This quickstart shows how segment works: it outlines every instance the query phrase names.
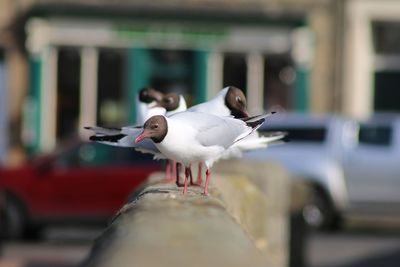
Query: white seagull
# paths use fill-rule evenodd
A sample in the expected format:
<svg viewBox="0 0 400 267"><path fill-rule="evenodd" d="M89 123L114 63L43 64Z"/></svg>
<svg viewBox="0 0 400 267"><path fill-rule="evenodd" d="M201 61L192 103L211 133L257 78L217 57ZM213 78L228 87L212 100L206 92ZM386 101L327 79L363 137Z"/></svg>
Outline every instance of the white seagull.
<svg viewBox="0 0 400 267"><path fill-rule="evenodd" d="M164 115L169 116L187 109L186 102L182 95L179 95L175 93L170 93L164 94L150 87L146 87L140 90L138 99L140 103L138 110L139 115L138 120L142 122L136 126L124 126L120 128L109 128L97 126L93 127L83 127L86 129L94 131L95 135L90 137L90 140L109 145L121 147L132 147L141 152L153 154L156 159L165 159L151 142L145 142L137 145L134 141L136 137L140 134L144 122L149 118L156 115Z"/></svg>
<svg viewBox="0 0 400 267"><path fill-rule="evenodd" d="M222 117L231 116L237 118L241 118L248 117L248 113L246 109L246 98L242 90L236 87L232 86L228 86L223 88L219 93L210 100L190 107L187 111L192 112L200 112L214 115ZM202 164L201 161L198 165L197 185L201 185L202 181Z"/></svg>
<svg viewBox="0 0 400 267"><path fill-rule="evenodd" d="M162 115L166 113L166 109L160 106L159 104L163 97L163 93L160 92L150 87L145 87L139 91L137 102L137 118L136 120L138 124L142 124L149 118L155 115Z"/></svg>
<svg viewBox="0 0 400 267"><path fill-rule="evenodd" d="M137 101L138 101L137 116L137 125L143 125L146 120L153 116L158 115L166 115L168 116L178 112L185 111L187 108L186 102L183 96L175 93L169 93L165 94L150 87L146 87L140 90Z"/></svg>
<svg viewBox="0 0 400 267"><path fill-rule="evenodd" d="M137 119L140 123L141 126L125 126L121 128L87 127L84 128L95 132L95 135L90 137L90 141L95 141L103 144L121 147L131 147L140 152L152 154L155 159L167 159L155 146L152 142L148 140L139 144L134 143L135 138L140 134L142 126L147 119L155 115L164 115L169 116L187 109L186 101L183 96L175 93L168 93L164 94L150 87L146 87L140 90L138 98L138 115ZM166 180L174 180L176 176L176 163L167 161Z"/></svg>
<svg viewBox="0 0 400 267"><path fill-rule="evenodd" d="M186 111L187 109L187 105L183 95L179 95L175 93L171 92L173 93L165 93L159 105L160 105L166 109L166 116L170 116L174 114L179 112Z"/></svg>
<svg viewBox="0 0 400 267"><path fill-rule="evenodd" d="M183 112L167 117L160 115L151 117L144 125L142 133L135 139L135 142L140 142L146 139L151 139L162 154L169 158L181 163L185 166L185 172L184 195L187 191L188 179L190 175L190 165L198 163L204 163L207 169L206 174L206 180L204 190L204 195L208 195L208 187L211 173L210 169L215 161L230 147L250 134L260 126L270 114L246 118L242 120L229 117L221 117L210 114L197 112Z"/></svg>
<svg viewBox="0 0 400 267"><path fill-rule="evenodd" d="M242 90L233 86L227 86L220 91L215 97L208 101L191 107L186 111L193 112L201 112L211 114L222 117L231 116L238 118L243 118L248 117L247 104L246 98ZM222 158L227 159L233 157L241 157L243 152L257 149L266 148L270 142L271 143L283 138L286 133L278 132L272 133L268 136L262 136L259 132L255 131L250 135L237 142L220 156ZM203 163L199 162L198 169L197 183L199 186L202 182L201 171Z"/></svg>
<svg viewBox="0 0 400 267"><path fill-rule="evenodd" d="M246 109L246 99L244 93L240 89L233 86L229 86L222 89L215 97L208 101L191 107L186 111L197 112L201 112L211 114L218 116L233 116L236 118L240 118L249 117L248 113Z"/></svg>

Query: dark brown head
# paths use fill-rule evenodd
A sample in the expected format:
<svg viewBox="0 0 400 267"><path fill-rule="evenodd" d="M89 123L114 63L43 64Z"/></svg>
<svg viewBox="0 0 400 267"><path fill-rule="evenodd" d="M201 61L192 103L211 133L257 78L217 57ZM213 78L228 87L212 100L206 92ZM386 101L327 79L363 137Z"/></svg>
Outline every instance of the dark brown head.
<svg viewBox="0 0 400 267"><path fill-rule="evenodd" d="M148 119L145 123L143 127L143 131L140 135L136 137L135 142L137 143L147 138L149 138L153 140L153 142L158 143L162 142L166 135L168 131L168 127L167 122L165 117L160 115L156 115Z"/></svg>
<svg viewBox="0 0 400 267"><path fill-rule="evenodd" d="M163 97L163 93L160 92L150 87L146 87L142 89L141 89L139 93L139 101L145 103L150 103L154 101L161 101Z"/></svg>
<svg viewBox="0 0 400 267"><path fill-rule="evenodd" d="M160 106L165 108L167 111L171 111L177 109L179 105L180 98L178 94L174 93L168 93L167 95L166 93L159 104Z"/></svg>
<svg viewBox="0 0 400 267"><path fill-rule="evenodd" d="M226 94L225 99L225 104L231 112L231 116L232 115L236 118L241 118L248 117L248 114L246 106L247 104L246 102L246 98L243 92L238 88L231 86L230 86Z"/></svg>

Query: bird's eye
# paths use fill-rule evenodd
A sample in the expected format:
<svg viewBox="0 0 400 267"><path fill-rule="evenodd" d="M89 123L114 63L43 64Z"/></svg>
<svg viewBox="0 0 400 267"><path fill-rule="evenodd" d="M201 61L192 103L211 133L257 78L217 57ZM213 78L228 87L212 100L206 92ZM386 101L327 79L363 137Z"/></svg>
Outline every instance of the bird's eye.
<svg viewBox="0 0 400 267"><path fill-rule="evenodd" d="M155 124L155 126L154 124L152 128L154 129L158 129L159 125L157 124Z"/></svg>
<svg viewBox="0 0 400 267"><path fill-rule="evenodd" d="M236 98L235 98L237 102L241 103L242 101L241 97L240 96L236 96Z"/></svg>

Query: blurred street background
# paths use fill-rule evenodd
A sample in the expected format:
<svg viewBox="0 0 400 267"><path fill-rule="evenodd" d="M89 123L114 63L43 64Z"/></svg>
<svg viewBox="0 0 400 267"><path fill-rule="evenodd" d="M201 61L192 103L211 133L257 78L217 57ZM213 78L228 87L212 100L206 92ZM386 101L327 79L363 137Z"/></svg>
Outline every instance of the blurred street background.
<svg viewBox="0 0 400 267"><path fill-rule="evenodd" d="M313 267L400 266L400 1L384 0L213 0L162 1L122 0L0 0L0 266L74 266L87 256L93 241L102 231L110 219L150 174L163 168L165 163L152 161L151 157L134 152L87 142L90 133L82 127L97 125L116 127L135 124L137 119L137 94L142 87L151 86L158 90L183 94L189 106L206 101L226 86L236 86L245 92L249 113L258 114L279 106L284 116L270 122L259 131L287 131L291 143L245 154L245 159L277 162L287 170L294 185L307 185L308 201L296 210L306 228L296 237L304 248L305 266ZM295 192L286 196L296 202Z"/></svg>

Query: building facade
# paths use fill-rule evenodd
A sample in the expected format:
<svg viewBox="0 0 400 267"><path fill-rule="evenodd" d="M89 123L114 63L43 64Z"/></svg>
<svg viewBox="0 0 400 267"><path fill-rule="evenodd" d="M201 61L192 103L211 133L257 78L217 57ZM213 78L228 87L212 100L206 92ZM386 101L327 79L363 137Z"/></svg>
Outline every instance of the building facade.
<svg viewBox="0 0 400 267"><path fill-rule="evenodd" d="M3 62L7 70L7 89L4 93L9 100L7 118L10 125L11 147L22 147L34 152L51 150L62 140L75 133L85 136L82 126L135 124L136 93L144 86L151 86L164 91L175 91L183 93L190 104L201 102L211 97L224 86L233 85L245 90L250 113L258 113L278 105L289 111L321 113L333 112L360 117L382 110L400 110L399 106L388 94L395 92L397 62L392 55L396 53L396 39L390 38L394 33L400 34L396 1L318 0L255 0L215 1L196 0L178 1L115 1L111 4L106 0L70 1L31 0L19 1L6 0L2 6L11 10L1 22L8 41L1 45L5 53Z"/></svg>

